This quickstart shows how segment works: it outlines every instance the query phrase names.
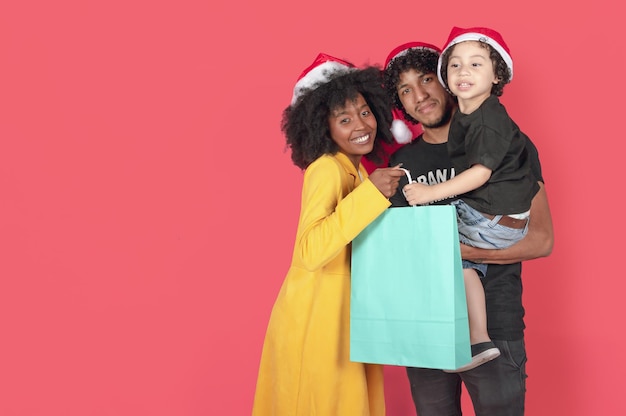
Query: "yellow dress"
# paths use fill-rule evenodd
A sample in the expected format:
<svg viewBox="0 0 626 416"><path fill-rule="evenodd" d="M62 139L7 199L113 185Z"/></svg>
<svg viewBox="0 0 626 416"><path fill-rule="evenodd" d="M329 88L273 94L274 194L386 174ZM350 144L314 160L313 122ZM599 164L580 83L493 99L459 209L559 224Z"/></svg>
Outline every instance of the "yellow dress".
<svg viewBox="0 0 626 416"><path fill-rule="evenodd" d="M304 174L301 211L291 265L273 307L263 347L252 414L258 416L381 416L385 414L382 366L350 362L349 354L350 271L351 240L391 204L367 178L367 171L360 164L359 173L344 154L321 156L309 166Z"/></svg>

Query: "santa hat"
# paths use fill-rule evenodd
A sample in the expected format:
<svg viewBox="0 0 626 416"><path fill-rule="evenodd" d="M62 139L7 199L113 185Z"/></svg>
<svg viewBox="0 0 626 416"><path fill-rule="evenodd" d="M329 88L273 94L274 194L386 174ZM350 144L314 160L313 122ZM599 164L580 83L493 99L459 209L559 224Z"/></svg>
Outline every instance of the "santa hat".
<svg viewBox="0 0 626 416"><path fill-rule="evenodd" d="M458 43L466 41L480 41L488 44L498 52L505 62L510 70L511 81L513 77L513 63L509 49L501 35L496 31L488 28L478 27L468 28L466 29L457 27L453 27L438 62L438 77L443 86L448 85L442 78L441 73L442 59L443 55L449 48Z"/></svg>
<svg viewBox="0 0 626 416"><path fill-rule="evenodd" d="M410 51L416 49L422 49L429 50L439 55L441 52L439 48L433 45L427 43L421 42L408 42L397 47L392 50L387 57L385 63L386 70L392 62L396 59L406 54Z"/></svg>
<svg viewBox="0 0 626 416"><path fill-rule="evenodd" d="M312 90L329 81L333 74L342 73L346 73L357 68L352 63L320 52L311 65L304 70L298 78L293 91L293 95L291 105L294 105L298 99L306 92Z"/></svg>
<svg viewBox="0 0 626 416"><path fill-rule="evenodd" d="M401 144L409 143L413 138L413 132L405 120L403 112L395 108L393 110L393 119L391 129L392 134L396 141ZM419 42L410 42L401 45L392 50L387 57L385 63L385 69L388 69L392 62L396 59L406 54L412 50L422 49L430 51L440 56L441 51L435 46L427 43Z"/></svg>

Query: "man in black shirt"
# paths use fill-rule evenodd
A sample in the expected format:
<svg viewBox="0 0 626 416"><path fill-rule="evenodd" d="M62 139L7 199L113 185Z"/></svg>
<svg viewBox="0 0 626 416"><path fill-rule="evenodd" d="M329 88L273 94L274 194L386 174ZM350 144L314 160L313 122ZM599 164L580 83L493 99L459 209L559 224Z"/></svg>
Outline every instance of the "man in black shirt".
<svg viewBox="0 0 626 416"><path fill-rule="evenodd" d="M441 370L417 368L407 368L414 403L419 416L461 416L461 383L465 384L474 405L476 416L512 415L519 416L524 414L526 370L526 354L524 342L524 311L522 300L521 261L550 255L553 243L552 222L537 150L529 139L527 149L531 159L531 169L541 188L532 201L528 234L518 243L503 250L487 250L461 245L461 254L464 259L491 264L482 280L485 292L489 335L501 352L501 356L474 369L460 373L448 373ZM409 144L396 151L390 158L390 167L400 163L409 170L414 180L430 185L451 179L455 174L447 149L448 133L451 117L457 106L455 101L440 84L436 74L440 50L436 47L422 42L412 42L399 46L390 53L385 65L385 88L407 122L421 123L423 132ZM407 179L398 186L398 193L391 199L393 206L408 206L401 190ZM394 134L400 134L397 129L405 121L395 120ZM451 199L434 202L440 204L450 203Z"/></svg>

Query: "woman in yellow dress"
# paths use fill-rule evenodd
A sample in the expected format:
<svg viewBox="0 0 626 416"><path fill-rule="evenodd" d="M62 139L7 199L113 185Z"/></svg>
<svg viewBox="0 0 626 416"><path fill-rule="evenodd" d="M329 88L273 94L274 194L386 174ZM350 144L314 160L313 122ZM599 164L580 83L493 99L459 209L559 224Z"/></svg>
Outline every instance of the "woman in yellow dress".
<svg viewBox="0 0 626 416"><path fill-rule="evenodd" d="M392 116L382 85L380 71L374 67L359 69L347 62L321 53L299 78L294 89L292 104L284 110L282 125L294 164L304 170L301 211L291 265L273 307L262 352L253 409L253 416L380 416L385 414L382 366L351 362L349 355L350 268L351 240L390 205L388 198L395 194L398 183L404 172L397 167L377 169L369 175L361 163L362 156L375 159L381 150L380 141L392 142L390 127Z"/></svg>

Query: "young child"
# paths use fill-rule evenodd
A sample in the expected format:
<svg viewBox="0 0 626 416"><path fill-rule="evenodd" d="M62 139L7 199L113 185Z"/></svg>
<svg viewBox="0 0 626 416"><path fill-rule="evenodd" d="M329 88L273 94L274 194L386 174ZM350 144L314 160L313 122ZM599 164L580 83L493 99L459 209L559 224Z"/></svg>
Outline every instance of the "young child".
<svg viewBox="0 0 626 416"><path fill-rule="evenodd" d="M457 209L460 239L462 243L482 248L505 248L521 240L526 235L531 200L540 188L530 170L530 160L526 152L527 138L509 116L497 97L502 95L504 85L511 81L513 74L513 63L507 46L499 33L491 29L478 27L464 29L454 26L437 64L439 81L458 99L458 109L451 120L447 146L456 174L454 178L430 187L416 183L406 185L403 190L409 204L424 204L455 196L460 197L453 202ZM463 261L472 347L472 363L452 371L466 371L493 359L501 354L488 336L484 293L480 279L486 272L486 265Z"/></svg>
<svg viewBox="0 0 626 416"><path fill-rule="evenodd" d="M321 53L297 80L291 105L283 113L282 125L294 164L304 170L301 209L291 265L273 307L263 348L252 414L257 416L276 415L364 415L381 416L385 414L382 366L349 361L350 244L352 240L372 221L390 206L389 198L396 192L399 180L405 173L398 168L380 168L369 175L361 163L362 157L375 155L380 148L380 142L392 143L393 139L390 132L391 110L382 83L380 69L372 67L359 69L347 62Z"/></svg>

